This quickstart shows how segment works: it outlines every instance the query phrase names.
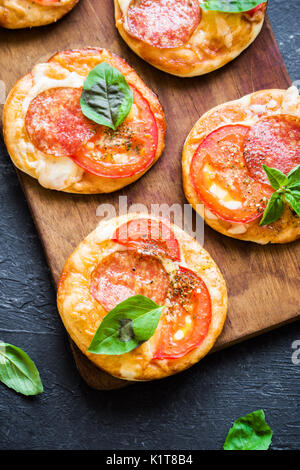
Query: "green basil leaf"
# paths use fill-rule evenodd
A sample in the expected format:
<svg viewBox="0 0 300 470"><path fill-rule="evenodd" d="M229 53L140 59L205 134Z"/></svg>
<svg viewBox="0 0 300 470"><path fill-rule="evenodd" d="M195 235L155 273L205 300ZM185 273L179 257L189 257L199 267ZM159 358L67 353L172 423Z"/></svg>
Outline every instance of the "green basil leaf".
<svg viewBox="0 0 300 470"><path fill-rule="evenodd" d="M200 6L205 10L228 12L235 13L247 11L251 10L262 3L264 3L263 0L200 0Z"/></svg>
<svg viewBox="0 0 300 470"><path fill-rule="evenodd" d="M0 342L0 381L4 383L8 387L24 395L36 395L43 392L43 387L39 373L34 363L23 350L15 346L5 343Z"/></svg>
<svg viewBox="0 0 300 470"><path fill-rule="evenodd" d="M89 347L88 351L95 354L120 355L129 352L152 337L158 325L163 307L158 305L150 299L141 295L135 295L120 303L105 316L98 329Z"/></svg>
<svg viewBox="0 0 300 470"><path fill-rule="evenodd" d="M288 181L287 188L295 187L299 188L300 186L300 165L298 165L293 169L292 169L290 173L288 175Z"/></svg>
<svg viewBox="0 0 300 470"><path fill-rule="evenodd" d="M234 425L229 431L223 446L224 450L267 450L271 444L273 432L265 421L265 415L263 410L258 410L249 414L234 421Z"/></svg>
<svg viewBox="0 0 300 470"><path fill-rule="evenodd" d="M279 193L275 192L271 197L265 210L262 218L259 225L261 226L270 224L274 222L280 218L283 212L284 208L284 204L282 198L282 197Z"/></svg>
<svg viewBox="0 0 300 470"><path fill-rule="evenodd" d="M288 189L287 192L288 193L294 194L293 195L297 200L299 200L300 196L300 190L293 189Z"/></svg>
<svg viewBox="0 0 300 470"><path fill-rule="evenodd" d="M278 169L269 167L265 165L261 165L266 173L272 187L276 190L288 184L288 177L285 175L279 170Z"/></svg>
<svg viewBox="0 0 300 470"><path fill-rule="evenodd" d="M290 185L287 186L287 189L293 191L300 191L300 182L298 183L297 183Z"/></svg>
<svg viewBox="0 0 300 470"><path fill-rule="evenodd" d="M300 217L300 191L288 191L290 192L286 192L284 196L286 201L287 202L288 202L299 217Z"/></svg>
<svg viewBox="0 0 300 470"><path fill-rule="evenodd" d="M115 130L124 120L130 111L133 103L133 94L125 78L118 69L111 66L108 63L104 62L95 67L89 74L84 83L83 89L80 101L82 111L84 115L98 124L107 126Z"/></svg>

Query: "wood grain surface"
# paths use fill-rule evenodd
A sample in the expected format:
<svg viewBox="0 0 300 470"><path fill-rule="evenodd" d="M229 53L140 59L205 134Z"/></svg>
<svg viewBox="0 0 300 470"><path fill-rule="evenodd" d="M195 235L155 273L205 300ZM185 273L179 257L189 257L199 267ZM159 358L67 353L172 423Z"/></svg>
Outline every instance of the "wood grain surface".
<svg viewBox="0 0 300 470"><path fill-rule="evenodd" d="M29 30L12 31L0 30L0 48L1 78L6 84L8 92L19 77L30 71L34 64L45 61L58 50L89 46L105 47L125 58L150 87L157 93L166 113L167 127L166 150L157 164L141 179L127 188L112 194L95 196L80 196L46 190L30 177L17 172L43 244L53 278L56 284L65 261L79 242L100 222L95 211L100 204L111 203L118 207L119 196L128 196L128 205L135 203L145 204L150 208L151 204L187 204L182 188L181 169L181 154L184 141L191 128L200 115L215 105L264 88L285 88L290 85L290 80L269 24L267 20L259 37L239 58L216 72L202 77L183 79L168 75L155 69L137 57L120 38L114 26L113 2L109 0L94 2L82 0L78 6L62 20L50 26ZM229 294L229 312L224 330L214 349L219 349L299 318L299 269L300 243L282 246L276 245L263 247L225 237L206 227L204 245L219 266L226 280ZM103 377L95 367L74 347L75 362L84 379L95 388L101 388Z"/></svg>

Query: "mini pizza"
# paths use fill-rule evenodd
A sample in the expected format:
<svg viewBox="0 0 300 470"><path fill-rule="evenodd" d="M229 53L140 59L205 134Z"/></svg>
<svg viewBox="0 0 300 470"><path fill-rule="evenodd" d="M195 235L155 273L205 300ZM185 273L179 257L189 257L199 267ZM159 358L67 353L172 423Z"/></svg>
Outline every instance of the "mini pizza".
<svg viewBox="0 0 300 470"><path fill-rule="evenodd" d="M256 242L260 244L275 243L285 243L293 241L300 237L300 218L289 204L282 204L282 214L274 223L262 224L262 218L275 191L270 182L265 171L265 166L279 170L284 178L300 164L300 98L296 87L291 87L287 91L277 89L257 91L238 100L226 103L216 107L204 114L195 125L187 138L183 152L183 180L185 195L196 211L200 212L204 204L204 215L206 223L219 232L230 237Z"/></svg>
<svg viewBox="0 0 300 470"><path fill-rule="evenodd" d="M164 148L165 126L164 113L156 95L152 92L124 60L104 49L88 48L79 50L64 51L56 54L46 63L36 65L30 73L17 82L11 91L4 107L3 129L5 142L10 156L17 168L37 179L41 185L47 188L73 193L107 193L120 189L141 177L159 158Z"/></svg>
<svg viewBox="0 0 300 470"><path fill-rule="evenodd" d="M57 21L75 7L79 0L0 0L0 26L10 29L15 29L39 26L46 25Z"/></svg>
<svg viewBox="0 0 300 470"><path fill-rule="evenodd" d="M131 381L144 381L162 378L179 372L193 365L209 352L223 328L227 310L227 294L225 282L218 268L207 252L189 235L176 226L170 224L165 219L139 214L127 214L101 223L77 248L67 261L61 276L58 289L58 308L63 322L70 336L79 348L97 367L115 377ZM164 307L156 329L152 337L125 354L92 354L88 349L99 326L111 310L125 300L137 295L142 295ZM120 318L118 322L123 323L124 319Z"/></svg>
<svg viewBox="0 0 300 470"><path fill-rule="evenodd" d="M203 10L199 0L114 0L116 26L121 36L133 51L156 68L177 76L186 77L201 75L216 70L235 58L255 40L262 27L266 9L266 2L259 5L251 11L236 13Z"/></svg>

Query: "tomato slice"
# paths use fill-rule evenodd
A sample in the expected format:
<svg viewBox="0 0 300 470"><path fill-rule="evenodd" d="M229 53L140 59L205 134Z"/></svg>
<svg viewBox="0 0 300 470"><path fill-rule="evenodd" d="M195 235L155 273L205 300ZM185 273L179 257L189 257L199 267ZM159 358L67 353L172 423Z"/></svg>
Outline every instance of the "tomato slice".
<svg viewBox="0 0 300 470"><path fill-rule="evenodd" d="M171 305L169 310L161 319L162 324L161 326L157 349L152 360L171 359L176 359L184 356L201 344L207 335L211 321L212 316L210 295L204 281L192 271L186 268L180 267L175 277L169 298Z"/></svg>
<svg viewBox="0 0 300 470"><path fill-rule="evenodd" d="M156 121L148 102L135 87L131 86L133 93L133 105L129 114L117 129L113 130L105 126L99 126L94 136L89 140L81 145L71 157L75 162L86 171L95 175L104 177L113 178L128 177L141 172L147 168L154 160L157 148L158 138L158 131Z"/></svg>
<svg viewBox="0 0 300 470"><path fill-rule="evenodd" d="M253 17L256 12L263 9L266 4L266 2L263 2L252 9L248 11L244 12L246 13L250 16Z"/></svg>
<svg viewBox="0 0 300 470"><path fill-rule="evenodd" d="M200 198L204 203L217 217L233 223L246 223L259 218L262 214L274 190L269 186L254 180L248 170L243 153L245 138L249 131L249 127L242 125L226 125L215 130L204 139L194 154L191 164L191 177L194 188Z"/></svg>
<svg viewBox="0 0 300 470"><path fill-rule="evenodd" d="M166 225L163 222L152 219L134 219L122 225L117 230L112 240L129 247L142 248L149 252L161 254L175 261L180 261L180 253L179 244L172 230Z"/></svg>
<svg viewBox="0 0 300 470"><path fill-rule="evenodd" d="M273 115L261 119L251 127L245 140L244 151L244 156L250 175L256 180L269 185L270 183L264 170L262 164L275 168L287 175L290 171L300 163L300 118L295 116L287 115Z"/></svg>

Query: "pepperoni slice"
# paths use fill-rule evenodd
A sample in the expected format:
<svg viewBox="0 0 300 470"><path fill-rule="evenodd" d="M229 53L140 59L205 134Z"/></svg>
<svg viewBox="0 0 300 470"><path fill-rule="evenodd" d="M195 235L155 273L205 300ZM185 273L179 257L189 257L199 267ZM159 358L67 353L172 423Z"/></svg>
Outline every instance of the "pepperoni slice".
<svg viewBox="0 0 300 470"><path fill-rule="evenodd" d="M178 242L172 230L166 225L159 221L151 219L134 219L124 224L117 229L113 240L128 247L142 248L147 251L164 255L174 261L180 261L180 251Z"/></svg>
<svg viewBox="0 0 300 470"><path fill-rule="evenodd" d="M143 295L148 297L160 305L164 305L166 299L169 286L169 278L161 262L152 256L140 254L133 250L114 252L103 260L93 271L91 280L90 289L93 296L108 312L119 303L134 295Z"/></svg>
<svg viewBox="0 0 300 470"><path fill-rule="evenodd" d="M254 179L263 183L269 184L266 174L262 167L262 164L278 169L286 175L296 166L300 163L300 118L288 115L274 115L262 119L251 127L245 141L244 152L245 160L250 174Z"/></svg>
<svg viewBox="0 0 300 470"><path fill-rule="evenodd" d="M156 121L148 102L137 89L131 86L133 93L133 105L129 114L117 129L113 130L105 126L98 126L96 134L87 142L84 143L71 157L74 161L86 171L99 176L112 178L127 177L131 176L142 171L152 163L155 157L158 139L158 133Z"/></svg>
<svg viewBox="0 0 300 470"><path fill-rule="evenodd" d="M89 120L82 114L80 104L80 98L82 90L77 88L52 88L41 93L31 101L26 115L25 124L28 135L30 139L36 147L43 152L56 156L68 156L76 151L83 141L87 141L95 132L96 125Z"/></svg>
<svg viewBox="0 0 300 470"><path fill-rule="evenodd" d="M124 25L128 33L142 41L158 48L172 48L179 47L186 44L201 20L201 12L199 0L133 0L129 6L125 20Z"/></svg>
<svg viewBox="0 0 300 470"><path fill-rule="evenodd" d="M191 164L191 177L194 188L200 198L211 211L220 218L235 223L247 223L261 216L274 190L268 186L254 180L249 173L243 154L245 139L249 131L249 127L242 125L228 125L219 128L207 136L199 146L193 157Z"/></svg>
<svg viewBox="0 0 300 470"><path fill-rule="evenodd" d="M184 356L201 344L207 335L211 321L212 316L211 309L211 299L207 288L203 280L193 272L188 269L180 267L175 277L169 296L171 306L169 310L161 319L162 323L157 349L154 355L153 359L176 359Z"/></svg>

